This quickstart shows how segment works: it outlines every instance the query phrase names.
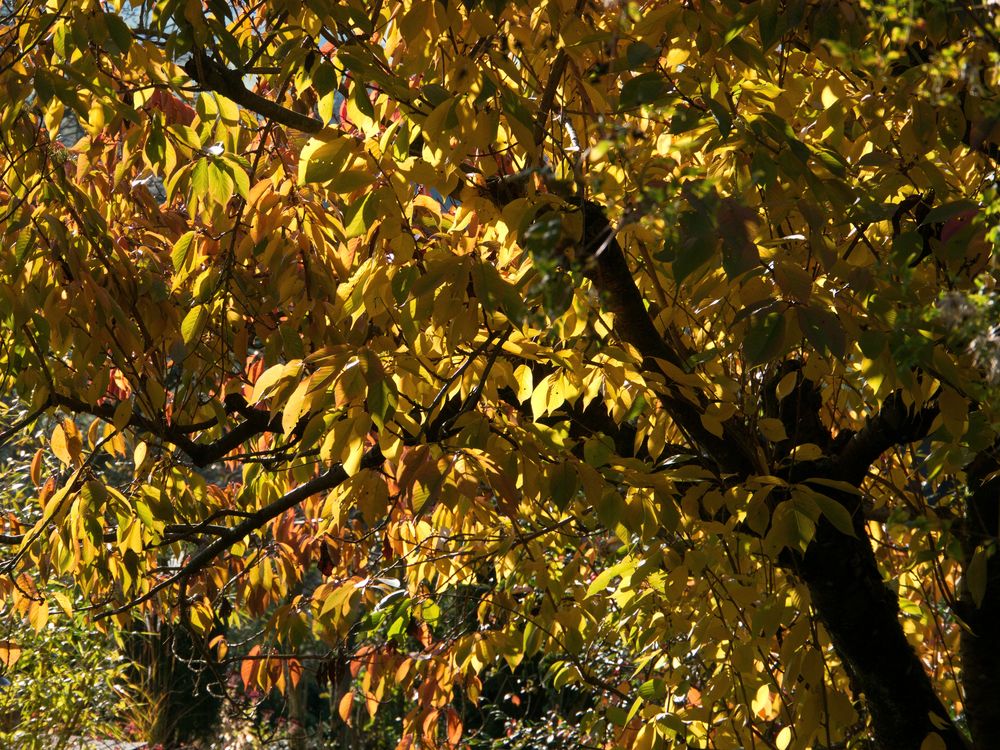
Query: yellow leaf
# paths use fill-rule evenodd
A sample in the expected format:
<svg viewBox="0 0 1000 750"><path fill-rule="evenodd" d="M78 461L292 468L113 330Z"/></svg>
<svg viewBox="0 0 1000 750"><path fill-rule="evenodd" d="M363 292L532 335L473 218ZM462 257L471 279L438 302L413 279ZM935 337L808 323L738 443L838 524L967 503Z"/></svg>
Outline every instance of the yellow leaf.
<svg viewBox="0 0 1000 750"><path fill-rule="evenodd" d="M282 413L282 427L284 435L288 436L295 427L299 420L301 414L308 411L309 405L309 401L308 397L312 380L311 376L302 380L295 389L284 405Z"/></svg>
<svg viewBox="0 0 1000 750"><path fill-rule="evenodd" d="M775 743L778 749L779 750L786 750L792 739L791 727L786 726L780 730L776 738Z"/></svg>
<svg viewBox="0 0 1000 750"><path fill-rule="evenodd" d="M518 365L518 367L514 372L514 378L517 382L517 400L522 404L530 398L532 389L533 388L531 370L527 365Z"/></svg>
<svg viewBox="0 0 1000 750"><path fill-rule="evenodd" d="M987 586L988 559L992 550L980 544L975 550L965 573L965 584L976 607L981 607Z"/></svg>
<svg viewBox="0 0 1000 750"><path fill-rule="evenodd" d="M531 406L533 416L536 420L545 415L546 411L546 406L549 396L549 391L552 386L553 373L544 378L534 389L531 396Z"/></svg>
<svg viewBox="0 0 1000 750"><path fill-rule="evenodd" d="M112 419L112 423L116 429L123 430L131 418L133 410L133 406L131 401L126 399L122 401L116 406Z"/></svg>
<svg viewBox="0 0 1000 750"><path fill-rule="evenodd" d="M256 404L268 397L276 385L288 375L294 372L298 372L301 362L300 360L294 360L286 364L281 364L275 365L269 368L259 376L254 385L253 393L250 398L250 403Z"/></svg>
<svg viewBox="0 0 1000 750"><path fill-rule="evenodd" d="M73 609L71 600L68 595L60 591L56 591L51 594L62 612L68 617L72 616Z"/></svg>
<svg viewBox="0 0 1000 750"><path fill-rule="evenodd" d="M66 419L54 429L50 442L53 453L66 466L80 462L82 449L82 441L74 423L70 420Z"/></svg>
<svg viewBox="0 0 1000 750"><path fill-rule="evenodd" d="M48 604L44 601L38 601L34 600L29 604L28 615L28 619L29 623L36 633L40 632L46 626L49 615L49 611Z"/></svg>
<svg viewBox="0 0 1000 750"><path fill-rule="evenodd" d="M768 441L776 442L787 439L787 435L783 424L780 419L772 418L765 418L758 421L758 427L761 433Z"/></svg>
<svg viewBox="0 0 1000 750"><path fill-rule="evenodd" d="M933 732L928 734L922 742L919 750L947 750L947 746L942 737L937 732Z"/></svg>
<svg viewBox="0 0 1000 750"><path fill-rule="evenodd" d="M810 461L819 459L822 455L822 451L820 447L812 443L808 443L797 446L792 452L791 457L793 461Z"/></svg>
<svg viewBox="0 0 1000 750"><path fill-rule="evenodd" d="M776 396L778 400L782 400L791 393L794 388L797 381L798 373L794 371L788 373L780 379L776 387Z"/></svg>
<svg viewBox="0 0 1000 750"><path fill-rule="evenodd" d="M8 640L0 640L0 664L2 664L8 669L12 667L18 660L23 652L22 648L13 642Z"/></svg>
<svg viewBox="0 0 1000 750"><path fill-rule="evenodd" d="M724 431L722 423L714 417L707 414L702 414L700 418L703 427L712 434L722 439Z"/></svg>
<svg viewBox="0 0 1000 750"><path fill-rule="evenodd" d="M72 460L67 447L67 439L65 433L61 424L54 429L50 442L51 447L54 454L62 463L68 466Z"/></svg>

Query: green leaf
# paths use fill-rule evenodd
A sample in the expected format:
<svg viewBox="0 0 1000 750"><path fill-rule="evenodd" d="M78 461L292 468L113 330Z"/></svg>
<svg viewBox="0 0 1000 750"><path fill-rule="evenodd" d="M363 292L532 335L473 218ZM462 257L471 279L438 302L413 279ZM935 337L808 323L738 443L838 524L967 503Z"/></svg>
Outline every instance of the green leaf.
<svg viewBox="0 0 1000 750"><path fill-rule="evenodd" d="M732 199L722 200L718 206L716 219L719 233L722 239L722 261L724 270L729 278L733 279L761 265L760 254L748 231L748 224L756 220L756 213Z"/></svg>
<svg viewBox="0 0 1000 750"><path fill-rule="evenodd" d="M563 461L555 466L551 471L550 478L549 494L554 504L561 509L565 509L576 493L578 485L578 478L576 470L569 461Z"/></svg>
<svg viewBox="0 0 1000 750"><path fill-rule="evenodd" d="M744 354L751 364L760 364L768 362L776 358L784 351L785 315L781 312L772 311L765 314L752 316L750 325L743 343Z"/></svg>
<svg viewBox="0 0 1000 750"><path fill-rule="evenodd" d="M621 91L619 110L626 110L633 109L641 105L657 103L667 98L673 90L673 86L659 72L647 72L634 77L624 84Z"/></svg>
<svg viewBox="0 0 1000 750"><path fill-rule="evenodd" d="M353 87L353 99L359 111L372 120L375 118L375 112L368 93L367 87L363 84L356 81Z"/></svg>
<svg viewBox="0 0 1000 750"><path fill-rule="evenodd" d="M350 205L344 212L344 226L346 239L364 235L373 224L379 213L380 202L377 192L373 191L366 194L361 200Z"/></svg>
<svg viewBox="0 0 1000 750"><path fill-rule="evenodd" d="M641 684L638 689L638 695L648 702L659 703L665 700L667 692L663 678L653 678Z"/></svg>
<svg viewBox="0 0 1000 750"><path fill-rule="evenodd" d="M109 35L119 53L127 53L131 46L132 42L132 35L128 26L121 18L114 14L110 13L105 13L104 19Z"/></svg>
<svg viewBox="0 0 1000 750"><path fill-rule="evenodd" d="M706 103L714 118L718 128L723 137L728 137L732 129L732 117L728 109L722 104L712 99L708 99Z"/></svg>
<svg viewBox="0 0 1000 750"><path fill-rule="evenodd" d="M934 224L943 222L971 211L976 211L980 209L979 204L971 200L963 199L943 204L929 211L919 226L930 226Z"/></svg>
<svg viewBox="0 0 1000 750"><path fill-rule="evenodd" d="M792 493L805 497L814 503L835 528L843 534L854 537L855 531L851 514L843 504L825 494L813 490L807 486L800 485L793 488Z"/></svg>
<svg viewBox="0 0 1000 750"><path fill-rule="evenodd" d="M640 68L651 61L656 60L659 56L657 51L649 45L641 41L631 42L626 51L626 60L630 69L635 70Z"/></svg>
<svg viewBox="0 0 1000 750"><path fill-rule="evenodd" d="M964 579L974 605L980 609L986 593L988 578L988 560L994 550L990 547L981 545L976 548L965 572Z"/></svg>
<svg viewBox="0 0 1000 750"><path fill-rule="evenodd" d="M343 172L354 153L351 140L345 137L338 136L326 141L315 139L307 144L302 151L300 161L300 181L307 183L322 183L333 179Z"/></svg>
<svg viewBox="0 0 1000 750"><path fill-rule="evenodd" d="M199 337L208 318L209 312L205 305L198 305L190 310L186 315L181 324L181 332L184 343L188 346Z"/></svg>
<svg viewBox="0 0 1000 750"><path fill-rule="evenodd" d="M846 336L843 326L835 313L827 309L812 304L795 308L802 329L810 343L821 353L828 352L839 359L843 359L846 353L847 345Z"/></svg>
<svg viewBox="0 0 1000 750"><path fill-rule="evenodd" d="M688 211L681 215L679 225L679 234L681 242L671 263L671 267L676 283L680 284L689 276L713 259L718 245L718 238L713 218L703 212Z"/></svg>
<svg viewBox="0 0 1000 750"><path fill-rule="evenodd" d="M207 159L199 159L195 164L191 173L191 183L192 195L194 199L203 199L209 197L210 191L209 165Z"/></svg>
<svg viewBox="0 0 1000 750"><path fill-rule="evenodd" d="M766 545L770 553L774 554L783 548L796 549L804 552L815 535L816 525L814 520L803 510L801 505L790 500L779 503L773 514L771 528L766 539Z"/></svg>

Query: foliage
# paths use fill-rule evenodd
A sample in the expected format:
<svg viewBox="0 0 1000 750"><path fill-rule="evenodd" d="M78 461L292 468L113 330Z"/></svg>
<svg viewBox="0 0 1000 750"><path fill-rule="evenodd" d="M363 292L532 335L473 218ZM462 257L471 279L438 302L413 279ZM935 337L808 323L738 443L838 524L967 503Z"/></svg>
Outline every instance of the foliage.
<svg viewBox="0 0 1000 750"><path fill-rule="evenodd" d="M112 639L85 622L81 616L70 616L58 611L40 632L12 632L6 627L0 642L0 661L5 665L0 672L11 683L0 689L0 743L6 747L26 749L71 747L73 737L88 736L114 737L123 735L122 719L131 715L127 707L132 700L124 661L118 656Z"/></svg>
<svg viewBox="0 0 1000 750"><path fill-rule="evenodd" d="M70 577L98 616L126 628L136 612L193 627L222 660L237 659L244 689L293 691L302 679L301 643L316 637L330 649L323 667L345 723L375 718L389 695L405 697L398 747L452 747L478 739L475 713L501 698L487 689L495 675L544 663L547 688L586 696L566 719L582 744L603 747L947 748L1000 746L995 710L1000 670L989 639L1000 624L994 278L999 40L991 5L823 0L596 2L395 1L57 0L4 4L0 26L1 314L3 389L23 406L4 438L50 418L47 442L24 469L36 490L5 519L4 610L44 633L47 581ZM266 616L260 637L243 646L226 635ZM68 119L84 128L79 142L62 143Z"/></svg>

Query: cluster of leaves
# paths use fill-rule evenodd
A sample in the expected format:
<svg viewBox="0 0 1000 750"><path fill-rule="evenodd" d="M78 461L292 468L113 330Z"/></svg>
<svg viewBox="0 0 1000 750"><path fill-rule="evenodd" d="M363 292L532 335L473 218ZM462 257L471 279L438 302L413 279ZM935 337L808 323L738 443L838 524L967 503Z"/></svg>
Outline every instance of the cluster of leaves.
<svg viewBox="0 0 1000 750"><path fill-rule="evenodd" d="M456 748L480 731L472 717L498 671L542 662L550 691L581 690L589 698L570 712L574 741L604 747L857 747L870 732L886 747L959 748L962 720L985 748L992 731L961 682L977 662L956 663L960 633L988 633L997 589L996 531L973 506L993 469L997 419L990 360L948 333L937 310L944 291L993 298L996 272L985 227L995 159L997 42L990 10L821 0L693 2L548 2L83 0L5 3L0 14L0 301L2 389L23 406L5 438L45 418L47 442L17 466L34 489L4 517L3 612L44 634L51 606L63 606L45 582L70 579L98 616L124 628L141 612L193 628L221 663L237 662L245 691L295 690L304 669L296 651L315 639L331 649L326 672L342 719L352 723L404 702L398 747ZM229 636L262 617L264 634L249 645ZM59 141L68 116L85 131L74 144ZM858 631L869 622L879 655Z"/></svg>
<svg viewBox="0 0 1000 750"><path fill-rule="evenodd" d="M131 707L134 695L131 689L127 664L117 651L112 637L97 630L81 616L58 612L47 625L37 632L5 629L0 644L0 675L7 681L0 690L0 744L30 750L73 746L84 736L120 737L129 731L129 721L135 717Z"/></svg>

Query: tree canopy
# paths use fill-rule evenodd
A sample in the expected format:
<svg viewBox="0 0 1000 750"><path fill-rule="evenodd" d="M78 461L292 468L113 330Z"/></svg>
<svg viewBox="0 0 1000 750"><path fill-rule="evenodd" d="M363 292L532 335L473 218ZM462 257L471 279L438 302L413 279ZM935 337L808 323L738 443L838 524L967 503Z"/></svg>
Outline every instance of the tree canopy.
<svg viewBox="0 0 1000 750"><path fill-rule="evenodd" d="M328 647L324 675L348 674L336 698L345 721L376 715L392 692L404 700L399 748L455 748L476 738L467 708L490 700L490 675L533 665L553 688L587 695L572 741L598 748L868 748L918 750L1000 747L1000 606L998 408L1000 361L993 231L1000 152L999 38L992 4L850 0L341 0L47 0L9 0L0 8L0 354L6 443L43 426L44 441L6 454L19 477L3 501L0 593L5 620L39 629L75 601L51 582L71 581L96 621L121 627L150 614L200 632L219 658L235 657L245 687L288 689L303 673L299 645L314 638ZM227 631L260 616L268 624L252 641L229 644ZM16 626L0 641L0 661L13 661Z"/></svg>

